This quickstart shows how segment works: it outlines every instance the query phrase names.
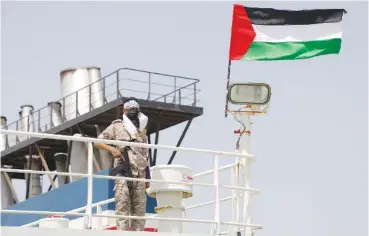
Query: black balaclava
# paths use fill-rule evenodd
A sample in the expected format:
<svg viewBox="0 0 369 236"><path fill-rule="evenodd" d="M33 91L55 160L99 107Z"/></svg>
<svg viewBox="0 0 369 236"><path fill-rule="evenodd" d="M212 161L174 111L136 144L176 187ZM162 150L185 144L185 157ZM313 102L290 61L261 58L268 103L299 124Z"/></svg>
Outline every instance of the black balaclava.
<svg viewBox="0 0 369 236"><path fill-rule="evenodd" d="M126 115L137 128L139 128L139 122L138 113L139 113L138 109L134 108L132 108L126 111Z"/></svg>
<svg viewBox="0 0 369 236"><path fill-rule="evenodd" d="M138 129L140 124L138 116L139 114L139 105L137 100L133 98L130 98L126 100L123 105L126 110L126 115Z"/></svg>

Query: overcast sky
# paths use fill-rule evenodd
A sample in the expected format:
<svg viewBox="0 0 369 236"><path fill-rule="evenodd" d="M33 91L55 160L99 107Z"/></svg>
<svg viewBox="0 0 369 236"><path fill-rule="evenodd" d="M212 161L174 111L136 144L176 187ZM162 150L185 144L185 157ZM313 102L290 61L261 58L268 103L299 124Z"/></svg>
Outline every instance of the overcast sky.
<svg viewBox="0 0 369 236"><path fill-rule="evenodd" d="M367 2L326 2L249 2L247 6L271 7L283 9L344 8L348 11L343 20L343 37L342 50L340 56L327 56L309 60L285 62L234 62L232 70L232 82L260 81L270 83L273 93L269 115L253 119L252 152L259 159L253 164L252 187L261 189L263 193L254 196L252 210L253 222L265 226L257 235L264 236L332 236L367 236L367 170L368 72L368 24ZM179 3L146 3L142 2L78 3L7 2L2 4L2 29L1 114L7 117L9 122L16 120L21 104L32 104L36 109L45 106L48 102L61 98L59 73L63 68L93 65L101 67L103 76L121 67L129 67L199 78L200 97L204 115L193 122L181 146L234 151L236 138L232 131L239 127L231 117L224 119L224 103L225 83L232 12L232 3L201 3L197 2ZM180 153L173 163L187 165L197 172L212 168L213 162L210 156ZM183 128L183 124L167 130L160 135L160 144L175 145ZM208 189L195 188L192 204L213 199L213 192ZM213 206L189 211L188 216L213 219ZM17 192L24 196L25 182L16 181ZM170 155L166 152L159 152L159 163L165 163ZM225 213L230 204L222 206L222 218L230 222L229 214ZM207 227L195 227L202 232L209 232ZM221 181L228 184L229 171ZM221 196L229 196L229 191L225 191Z"/></svg>

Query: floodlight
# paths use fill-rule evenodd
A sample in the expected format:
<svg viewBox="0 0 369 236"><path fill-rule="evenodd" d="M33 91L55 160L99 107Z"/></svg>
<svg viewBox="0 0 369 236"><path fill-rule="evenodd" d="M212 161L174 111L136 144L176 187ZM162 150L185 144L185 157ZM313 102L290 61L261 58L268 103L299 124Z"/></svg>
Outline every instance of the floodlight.
<svg viewBox="0 0 369 236"><path fill-rule="evenodd" d="M249 105L264 105L268 103L270 99L271 95L271 88L268 84L262 83L236 83L231 85L228 91L228 98L231 104L237 104L242 105L240 104Z"/></svg>

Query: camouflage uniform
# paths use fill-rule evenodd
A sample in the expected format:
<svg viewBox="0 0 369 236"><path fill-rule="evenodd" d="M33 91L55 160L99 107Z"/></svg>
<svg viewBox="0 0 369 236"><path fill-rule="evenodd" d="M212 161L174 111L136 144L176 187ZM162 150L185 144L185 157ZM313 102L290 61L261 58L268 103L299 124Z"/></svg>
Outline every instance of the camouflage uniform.
<svg viewBox="0 0 369 236"><path fill-rule="evenodd" d="M115 180L115 184L114 188L115 192L116 212L117 215L145 216L146 206L145 182L141 182L133 181L133 195L131 200L126 180ZM132 174L134 178L146 178L146 173L148 150L147 148L135 147L131 147L128 151L129 160L130 160ZM112 122L97 138L105 139L127 141L131 140L131 135L127 131L124 126L124 122L118 119ZM135 231L144 231L145 220L131 220L131 229ZM117 230L128 230L128 225L129 219L117 219ZM140 133L136 134L136 137L132 137L136 139L136 142L146 143L146 129ZM117 166L122 162L122 158L114 158L113 168ZM124 144L117 147L121 150L126 146Z"/></svg>

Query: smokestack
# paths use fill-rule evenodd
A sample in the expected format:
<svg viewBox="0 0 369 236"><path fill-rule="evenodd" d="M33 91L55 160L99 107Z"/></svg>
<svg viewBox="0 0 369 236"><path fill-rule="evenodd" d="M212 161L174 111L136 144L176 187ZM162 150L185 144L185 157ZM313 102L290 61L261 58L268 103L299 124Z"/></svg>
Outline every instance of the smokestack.
<svg viewBox="0 0 369 236"><path fill-rule="evenodd" d="M47 104L50 109L50 128L56 127L62 124L64 122L62 121L61 108L62 104L59 102L50 102Z"/></svg>
<svg viewBox="0 0 369 236"><path fill-rule="evenodd" d="M68 172L68 169L66 169L67 161L67 153L55 153L54 156L56 168L57 173L58 172ZM60 187L66 183L66 178L67 180L68 176L58 176L58 187ZM69 182L69 178L68 180L67 184Z"/></svg>
<svg viewBox="0 0 369 236"><path fill-rule="evenodd" d="M20 118L20 125L19 129L20 131L29 132L34 132L34 124L33 111L34 109L32 105L25 105L21 106L21 111L19 112ZM23 136L19 136L21 137L18 137L20 141L23 141L29 138L30 137Z"/></svg>
<svg viewBox="0 0 369 236"><path fill-rule="evenodd" d="M28 183L28 179L30 175L31 176L29 192L29 199L30 197L38 195L42 193L41 178L40 174L25 174L26 178L26 183ZM41 162L39 156L35 155L32 155L31 157L32 159L31 168L29 168L30 159L29 161L30 156L28 155L24 156L26 157L27 161L25 165L25 169L29 169L37 171L41 171Z"/></svg>
<svg viewBox="0 0 369 236"><path fill-rule="evenodd" d="M101 73L100 68L95 67L89 69L88 72L89 77L91 86L91 104L94 109L95 109L103 105L104 105L103 88L101 78Z"/></svg>
<svg viewBox="0 0 369 236"><path fill-rule="evenodd" d="M0 151L2 151L6 149L8 145L8 139L6 134L0 134ZM7 129L7 120L5 116L1 116L1 129Z"/></svg>
<svg viewBox="0 0 369 236"><path fill-rule="evenodd" d="M112 156L109 151L103 150L100 149L99 152L101 154L97 156L97 160L102 170L107 169L111 167L112 161L113 160ZM101 130L99 126L97 125L95 125L97 136L99 136L101 132Z"/></svg>
<svg viewBox="0 0 369 236"><path fill-rule="evenodd" d="M64 99L63 109L65 112L64 117L68 120L74 119L79 115L85 114L90 111L90 106L96 108L102 105L104 100L103 97L102 84L100 80L101 76L100 68L96 67L88 67L84 68L70 68L60 71L61 87L61 92ZM77 115L76 108L76 104L78 98L78 113ZM87 86L91 84L91 93L89 86ZM90 92L91 94L91 105L90 102ZM78 90L78 96L75 94Z"/></svg>
<svg viewBox="0 0 369 236"><path fill-rule="evenodd" d="M87 174L88 160L88 147L87 143L77 141L73 141L72 144L70 163L70 171L73 173L78 173ZM100 154L99 150L95 148L93 150L93 163L94 161L93 170L93 174L102 169L101 168L97 160ZM70 181L76 181L85 177L76 176L72 176ZM77 133L72 136L81 137L82 137L82 135L78 133Z"/></svg>

